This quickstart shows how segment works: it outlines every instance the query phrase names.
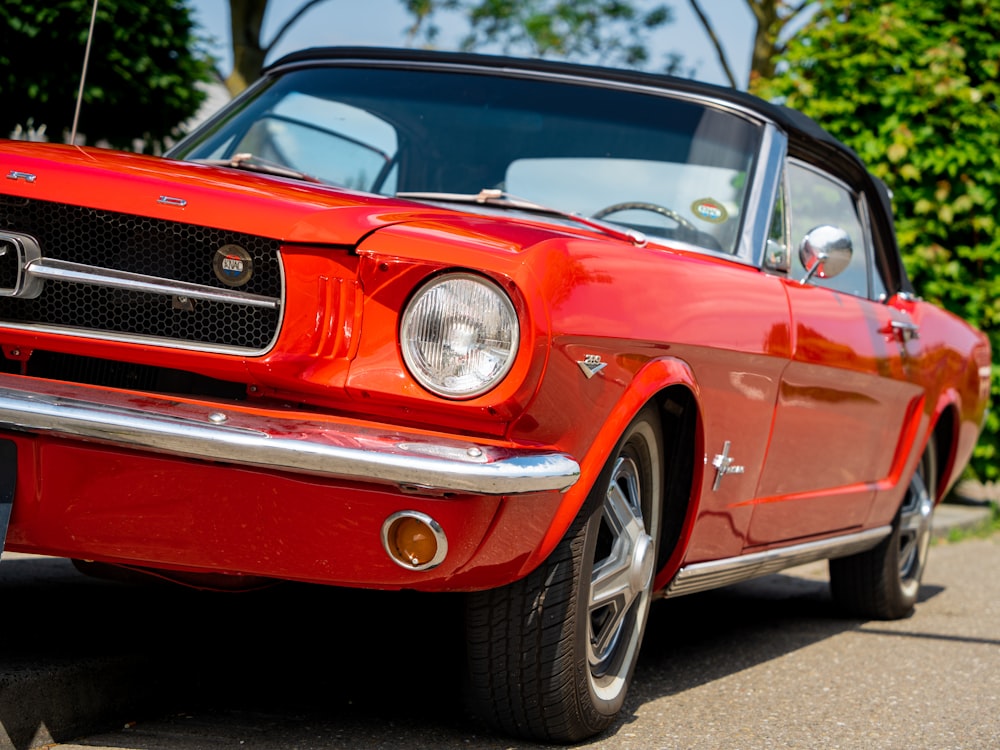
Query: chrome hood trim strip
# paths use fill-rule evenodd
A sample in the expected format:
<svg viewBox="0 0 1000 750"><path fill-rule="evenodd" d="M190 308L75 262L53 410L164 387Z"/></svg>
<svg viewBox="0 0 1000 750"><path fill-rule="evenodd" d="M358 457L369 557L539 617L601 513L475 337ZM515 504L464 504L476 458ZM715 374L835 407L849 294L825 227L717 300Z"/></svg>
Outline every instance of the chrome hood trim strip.
<svg viewBox="0 0 1000 750"><path fill-rule="evenodd" d="M242 407L177 401L163 396L108 390L0 374L0 429L84 440L123 449L146 451L195 460L220 461L244 466L311 475L324 478L394 485L403 491L419 494L476 494L495 495L566 490L579 479L580 465L567 454L490 445L386 426L381 429L331 417L275 412L261 413Z"/></svg>

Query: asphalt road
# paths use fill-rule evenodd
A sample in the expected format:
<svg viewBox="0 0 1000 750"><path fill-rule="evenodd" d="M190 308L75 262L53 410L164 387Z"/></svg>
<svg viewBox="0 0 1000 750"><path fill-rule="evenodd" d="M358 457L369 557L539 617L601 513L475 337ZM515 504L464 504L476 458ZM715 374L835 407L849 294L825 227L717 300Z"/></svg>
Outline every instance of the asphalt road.
<svg viewBox="0 0 1000 750"><path fill-rule="evenodd" d="M131 586L81 578L66 561L5 556L0 569L0 598L5 616L0 651L0 748L22 750L59 740L58 750L89 748L152 750L404 748L493 749L535 747L490 735L461 710L460 632L456 628L458 599L287 586L251 594L221 596L154 586ZM917 611L911 619L890 623L847 619L835 610L828 596L824 565L814 565L717 591L656 603L624 719L607 734L582 747L615 749L751 750L768 748L988 750L1000 749L1000 536L935 544ZM104 722L109 730L94 733L94 721Z"/></svg>

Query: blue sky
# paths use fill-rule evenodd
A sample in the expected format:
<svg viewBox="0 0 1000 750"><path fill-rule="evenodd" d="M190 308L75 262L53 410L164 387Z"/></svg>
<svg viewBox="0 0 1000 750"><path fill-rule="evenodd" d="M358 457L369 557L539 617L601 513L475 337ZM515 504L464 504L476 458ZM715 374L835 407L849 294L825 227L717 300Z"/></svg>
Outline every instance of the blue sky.
<svg viewBox="0 0 1000 750"><path fill-rule="evenodd" d="M406 44L405 30L410 19L399 0L329 0L311 9L283 39L268 61L296 49L313 46L357 45L402 46ZM706 35L690 8L688 0L665 0L673 9L674 22L660 29L651 40L651 59L656 63L670 52L682 53L686 68L696 67L695 78L712 83L723 84L727 83ZM744 0L702 0L702 6L710 17L727 49L734 73L744 87L748 70L755 22ZM187 0L203 30L219 42L210 50L219 58L224 74L230 71L229 42L229 0ZM263 36L265 43L270 41L278 27L302 4L303 0L270 0ZM443 49L453 48L467 26L459 18L444 18L438 46Z"/></svg>

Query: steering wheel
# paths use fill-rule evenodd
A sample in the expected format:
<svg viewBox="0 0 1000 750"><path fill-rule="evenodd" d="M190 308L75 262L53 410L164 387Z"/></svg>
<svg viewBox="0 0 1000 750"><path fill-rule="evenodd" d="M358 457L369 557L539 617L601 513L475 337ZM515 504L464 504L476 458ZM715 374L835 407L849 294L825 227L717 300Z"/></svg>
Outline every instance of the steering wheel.
<svg viewBox="0 0 1000 750"><path fill-rule="evenodd" d="M697 232L697 228L688 220L672 209L655 203L640 201L624 202L614 204L601 209L591 216L595 219L601 219L613 213L629 210L642 210L657 213L666 217L674 221L679 225L687 229Z"/></svg>

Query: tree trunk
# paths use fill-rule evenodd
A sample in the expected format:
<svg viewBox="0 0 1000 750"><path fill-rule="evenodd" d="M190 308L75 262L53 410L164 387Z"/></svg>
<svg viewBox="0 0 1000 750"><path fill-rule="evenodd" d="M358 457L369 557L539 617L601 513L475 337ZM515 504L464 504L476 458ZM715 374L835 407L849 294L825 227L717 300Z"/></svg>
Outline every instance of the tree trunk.
<svg viewBox="0 0 1000 750"><path fill-rule="evenodd" d="M778 52L778 38L783 26L778 15L779 0L749 0L749 5L757 21L757 26L755 32L748 88L749 92L756 93L760 82L770 80L775 75L775 57Z"/></svg>
<svg viewBox="0 0 1000 750"><path fill-rule="evenodd" d="M261 44L261 31L268 0L230 0L231 25L233 60L233 68L231 74L224 80L229 93L234 96L238 94L259 77L267 53Z"/></svg>

